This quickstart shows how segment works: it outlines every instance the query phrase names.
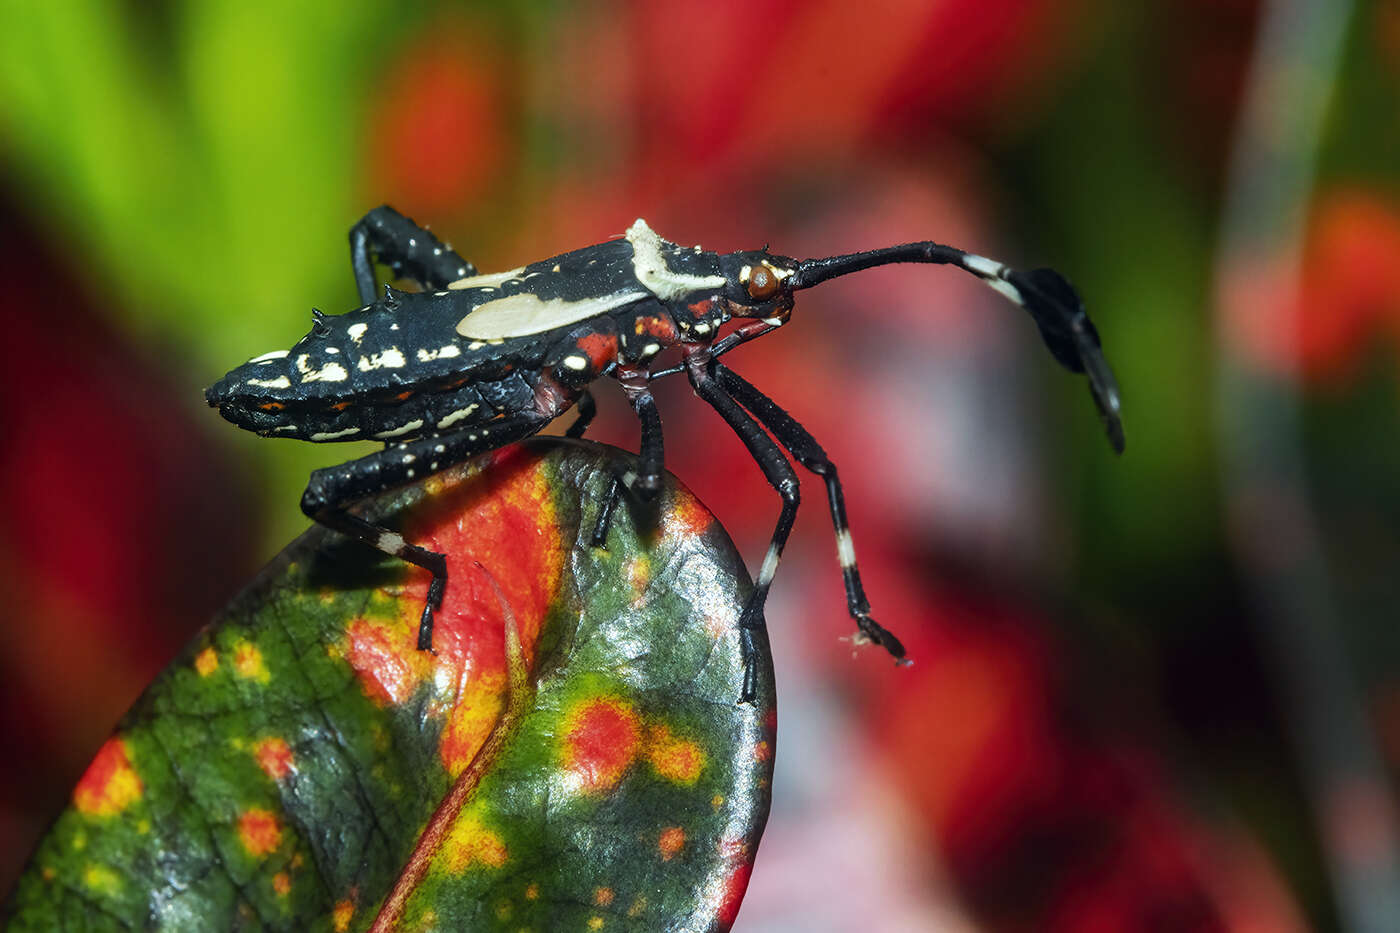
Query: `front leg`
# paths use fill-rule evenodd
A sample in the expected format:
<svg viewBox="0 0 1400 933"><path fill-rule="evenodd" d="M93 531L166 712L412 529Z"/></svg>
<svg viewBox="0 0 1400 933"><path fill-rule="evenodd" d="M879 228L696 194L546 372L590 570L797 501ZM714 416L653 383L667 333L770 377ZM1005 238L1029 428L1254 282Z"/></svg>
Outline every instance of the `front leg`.
<svg viewBox="0 0 1400 933"><path fill-rule="evenodd" d="M352 265L361 301L368 305L378 298L378 285L374 270L375 258L391 269L396 278L409 278L432 290L445 289L449 283L476 274L477 269L429 231L386 204L370 211L351 228L349 235Z"/></svg>
<svg viewBox="0 0 1400 933"><path fill-rule="evenodd" d="M711 363L710 371L725 391L759 420L802 466L821 477L826 485L831 518L835 533L838 559L843 577L849 612L862 636L882 646L897 661L904 660L905 650L899 639L872 618L869 603L864 591L847 520L843 491L836 468L820 445L801 424L762 392L734 371L716 361Z"/></svg>
<svg viewBox="0 0 1400 933"><path fill-rule="evenodd" d="M315 521L428 571L434 575L421 616L417 647L421 650L432 650L433 611L440 608L447 581L445 555L407 542L400 533L349 512L349 504L463 462L471 457L532 435L548 423L549 418L533 413L476 425L449 434L426 436L392 446L339 466L313 471L300 504L304 513Z"/></svg>
<svg viewBox="0 0 1400 933"><path fill-rule="evenodd" d="M764 608L768 592L793 525L800 502L800 484L797 476L782 450L754 419L733 399L709 371L710 356L708 350L697 350L687 356L685 363L695 391L722 416L743 442L782 501L779 517L752 592L742 611L739 623L744 674L740 703L753 703L756 697L757 674L754 664L755 649L753 631L765 627Z"/></svg>

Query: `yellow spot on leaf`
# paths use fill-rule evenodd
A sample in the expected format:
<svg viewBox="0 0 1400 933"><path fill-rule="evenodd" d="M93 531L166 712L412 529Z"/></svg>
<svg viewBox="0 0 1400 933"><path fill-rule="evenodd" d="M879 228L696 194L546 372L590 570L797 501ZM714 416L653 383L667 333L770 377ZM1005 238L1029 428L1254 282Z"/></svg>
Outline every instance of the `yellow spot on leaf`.
<svg viewBox="0 0 1400 933"><path fill-rule="evenodd" d="M694 784L706 764L706 756L700 745L693 740L674 737L667 726L659 725L649 729L647 756L658 775L673 782L684 784Z"/></svg>
<svg viewBox="0 0 1400 933"><path fill-rule="evenodd" d="M290 875L286 872L279 872L272 878L272 885L274 892L280 896L285 896L290 892L291 884L291 880Z"/></svg>
<svg viewBox="0 0 1400 933"><path fill-rule="evenodd" d="M506 676L503 671L483 671L474 679L459 686L440 740L439 753L449 774L455 776L469 765L492 731L503 712Z"/></svg>
<svg viewBox="0 0 1400 933"><path fill-rule="evenodd" d="M117 872L107 866L91 863L84 867L83 876L83 882L89 888L100 893L111 895L117 893L121 887L121 879Z"/></svg>
<svg viewBox="0 0 1400 933"><path fill-rule="evenodd" d="M79 811L89 815L108 816L120 812L143 796L144 786L131 764L127 744L123 739L113 736L101 747L74 790L73 801Z"/></svg>
<svg viewBox="0 0 1400 933"><path fill-rule="evenodd" d="M503 922L509 919L512 913L512 904L508 901L504 901L497 905L495 913L498 919Z"/></svg>
<svg viewBox="0 0 1400 933"><path fill-rule="evenodd" d="M637 599L640 600L651 580L651 566L649 558L642 554L628 563L627 569L628 579Z"/></svg>
<svg viewBox="0 0 1400 933"><path fill-rule="evenodd" d="M723 806L725 799L723 795L717 794L711 800L712 807L716 810Z"/></svg>
<svg viewBox="0 0 1400 933"><path fill-rule="evenodd" d="M465 810L457 819L443 844L442 850L445 854L448 870L455 875L478 863L490 868L501 868L509 858L506 846L499 834L486 827L477 813Z"/></svg>
<svg viewBox="0 0 1400 933"><path fill-rule="evenodd" d="M334 906L332 913L333 927L336 933L343 933L348 928L354 913L354 904L348 900L342 900Z"/></svg>
<svg viewBox="0 0 1400 933"><path fill-rule="evenodd" d="M599 906L608 906L614 901L614 891L608 887L600 887L595 890L594 899L594 903Z"/></svg>
<svg viewBox="0 0 1400 933"><path fill-rule="evenodd" d="M45 881L53 881L57 874L55 869L51 866L46 865L42 868L41 875Z"/></svg>
<svg viewBox="0 0 1400 933"><path fill-rule="evenodd" d="M647 899L643 896L637 896L627 911L627 916L634 919L640 916L646 910L648 903Z"/></svg>
<svg viewBox="0 0 1400 933"><path fill-rule="evenodd" d="M270 675L265 665L261 651L253 643L241 639L234 647L233 665L235 673L241 678L254 680L261 684L269 683Z"/></svg>
<svg viewBox="0 0 1400 933"><path fill-rule="evenodd" d="M218 667L218 659L217 654L212 647L207 647L197 655L194 661L195 668L201 677L207 677L216 671Z"/></svg>
<svg viewBox="0 0 1400 933"><path fill-rule="evenodd" d="M526 888L524 894L527 900L536 900L539 895L539 887L538 883L532 882Z"/></svg>
<svg viewBox="0 0 1400 933"><path fill-rule="evenodd" d="M599 930L604 927L605 923L602 917L597 915L594 915L588 919L587 925L590 930Z"/></svg>

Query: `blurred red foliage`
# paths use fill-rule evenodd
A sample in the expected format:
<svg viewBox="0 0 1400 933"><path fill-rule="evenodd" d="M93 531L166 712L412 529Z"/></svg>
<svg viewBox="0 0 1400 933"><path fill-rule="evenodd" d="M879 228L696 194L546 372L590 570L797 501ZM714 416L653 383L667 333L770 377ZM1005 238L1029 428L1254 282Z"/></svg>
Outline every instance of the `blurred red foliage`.
<svg viewBox="0 0 1400 933"><path fill-rule="evenodd" d="M1324 192L1317 198L1307 224L1300 269L1292 256L1267 256L1241 268L1225 285L1223 311L1232 346L1248 360L1283 375L1296 374L1311 382L1336 386L1347 383L1357 375L1379 339L1400 336L1400 203L1376 191L1348 187Z"/></svg>

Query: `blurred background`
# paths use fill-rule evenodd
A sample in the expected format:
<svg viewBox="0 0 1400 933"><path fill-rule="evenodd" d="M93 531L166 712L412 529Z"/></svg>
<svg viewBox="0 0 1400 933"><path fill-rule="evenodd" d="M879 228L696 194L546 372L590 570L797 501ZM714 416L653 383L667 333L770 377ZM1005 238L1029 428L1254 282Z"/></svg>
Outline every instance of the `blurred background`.
<svg viewBox="0 0 1400 933"><path fill-rule="evenodd" d="M201 390L238 362L304 335L314 306L333 314L356 306L345 232L364 211L386 201L431 227L488 272L618 235L638 215L675 242L809 257L931 238L1027 267L1052 264L1080 287L1122 384L1128 453L1112 456L1081 380L1058 369L1021 313L965 275L926 266L877 269L803 294L789 327L734 353L730 363L805 423L842 469L855 541L876 616L904 639L916 664L898 671L873 649L853 650L821 487L813 481L770 603L782 735L772 816L738 928L760 930L1400 930L1394 789L1400 755L1400 457L1395 346L1400 330L1400 4L1392 0L1031 0L486 3L16 0L0 5L0 303L5 343L0 379L0 737L0 888L6 888L102 738L170 655L305 523L296 505L308 471L371 448L268 441L236 430L203 406ZM755 567L777 516L778 500L722 421L673 379L659 386L669 465L718 514ZM636 424L619 393L604 387L596 437L635 450Z"/></svg>

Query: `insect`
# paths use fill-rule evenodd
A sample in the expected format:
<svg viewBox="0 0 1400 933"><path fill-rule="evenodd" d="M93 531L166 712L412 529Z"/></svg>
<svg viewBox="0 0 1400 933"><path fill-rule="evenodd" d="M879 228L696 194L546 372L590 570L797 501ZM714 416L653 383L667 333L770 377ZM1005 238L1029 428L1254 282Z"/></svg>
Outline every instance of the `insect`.
<svg viewBox="0 0 1400 933"><path fill-rule="evenodd" d="M602 544L622 485L647 500L660 491L664 466L662 426L649 386L655 379L681 372L739 436L782 501L776 528L738 626L745 669L741 702L755 699L754 632L763 625L764 604L799 507L799 482L788 455L825 483L849 612L862 636L901 660L905 650L897 638L872 618L856 560L837 471L817 441L774 401L719 360L740 344L778 329L789 320L796 292L835 277L894 262L949 264L972 274L1030 313L1053 356L1070 371L1085 373L1113 448L1123 451L1119 394L1093 326L1072 286L1051 269L1020 272L991 259L929 241L800 262L762 249L721 254L666 242L639 218L623 236L504 272L484 275L431 233L386 205L371 211L350 230L352 268L363 307L332 317L315 310L311 331L289 349L266 353L233 370L205 393L226 420L261 435L319 442L377 439L385 449L311 475L300 506L314 520L432 573L418 635L418 648L431 651L434 609L440 608L447 581L445 557L348 511L354 502L534 434L574 405L579 415L566 434L581 437L597 410L588 385L605 375L617 379L640 422L640 455L635 470L615 479L600 508L593 543ZM380 295L374 261L425 289L407 293L386 285ZM664 370L648 366L669 347L679 348L680 363Z"/></svg>

